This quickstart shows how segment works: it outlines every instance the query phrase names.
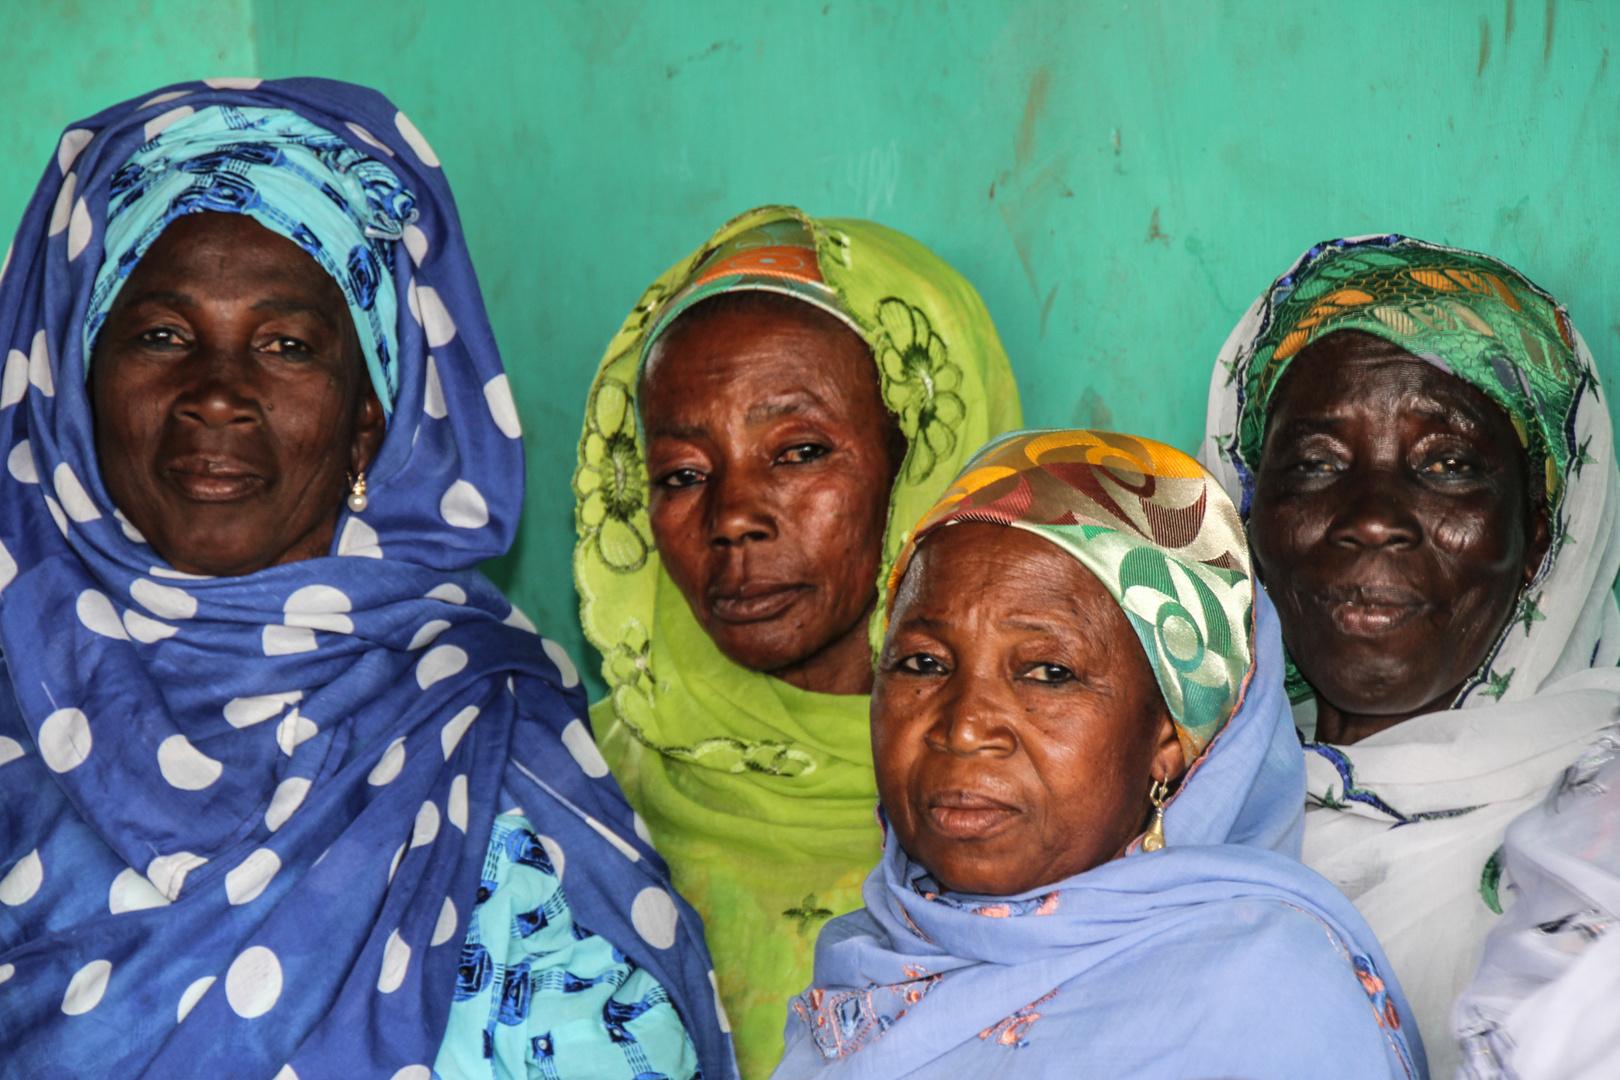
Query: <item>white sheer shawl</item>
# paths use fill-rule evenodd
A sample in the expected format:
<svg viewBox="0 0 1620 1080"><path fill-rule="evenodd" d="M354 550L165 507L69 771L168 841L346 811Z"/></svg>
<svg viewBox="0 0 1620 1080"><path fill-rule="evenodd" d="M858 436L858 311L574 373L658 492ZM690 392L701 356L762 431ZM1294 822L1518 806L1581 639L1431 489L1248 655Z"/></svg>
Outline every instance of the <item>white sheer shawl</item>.
<svg viewBox="0 0 1620 1080"><path fill-rule="evenodd" d="M1575 437L1587 452L1580 467L1570 469L1562 509L1567 540L1551 552L1530 589L1541 618L1516 618L1487 659L1484 670L1512 674L1505 689L1479 681L1451 709L1410 720L1348 747L1307 745L1308 803L1303 860L1352 898L1381 941L1415 1013L1434 1077L1451 1076L1462 1058L1451 1024L1452 1005L1479 964L1485 938L1497 921L1499 849L1509 823L1541 800L1571 762L1616 722L1620 699L1620 613L1611 589L1620 566L1620 471L1616 468L1611 422L1605 403L1589 391L1575 414ZM1248 472L1236 458L1239 383L1268 315L1269 291L1252 306L1222 348L1211 382L1205 439L1198 456L1248 516ZM1306 741L1314 734L1314 703L1295 710ZM1589 370L1592 356L1577 333L1576 354Z"/></svg>

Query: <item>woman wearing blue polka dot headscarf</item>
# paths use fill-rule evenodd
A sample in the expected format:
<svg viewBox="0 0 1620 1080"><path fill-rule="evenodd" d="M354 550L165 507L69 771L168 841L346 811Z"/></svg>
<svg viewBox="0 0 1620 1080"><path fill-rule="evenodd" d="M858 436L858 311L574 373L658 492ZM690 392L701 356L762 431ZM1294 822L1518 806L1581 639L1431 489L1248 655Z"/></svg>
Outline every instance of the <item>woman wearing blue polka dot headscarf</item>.
<svg viewBox="0 0 1620 1080"><path fill-rule="evenodd" d="M472 568L509 548L524 498L520 426L439 161L419 131L380 94L340 83L298 79L194 82L109 109L64 133L0 274L0 760L0 1077L179 1077L330 1078L735 1076L731 1047L697 918L679 897L581 720L585 704L574 664Z"/></svg>

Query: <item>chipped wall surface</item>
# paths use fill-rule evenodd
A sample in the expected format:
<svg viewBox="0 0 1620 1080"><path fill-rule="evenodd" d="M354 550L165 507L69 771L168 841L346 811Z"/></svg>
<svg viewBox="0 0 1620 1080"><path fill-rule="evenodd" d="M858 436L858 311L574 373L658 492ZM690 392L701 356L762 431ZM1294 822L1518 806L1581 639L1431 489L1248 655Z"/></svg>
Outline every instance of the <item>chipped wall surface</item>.
<svg viewBox="0 0 1620 1080"><path fill-rule="evenodd" d="M870 216L917 236L962 270L983 292L1014 361L1031 425L1106 424L1192 449L1201 434L1210 364L1227 333L1256 294L1311 243L1334 236L1395 230L1503 256L1566 302L1598 357L1608 388L1620 368L1620 253L1610 247L1620 213L1620 88L1607 72L1616 4L1570 0L1371 0L1341 5L1297 0L892 3L873 0L479 0L253 0L257 75L317 74L371 83L395 98L433 143L453 183L528 435L529 501L516 552L490 571L547 631L580 650L570 573L572 464L585 392L600 351L645 284L732 214L761 202L794 202L819 215ZM0 79L16 80L11 56L33 56L41 101L51 79L94 78L74 90L75 111L7 110L0 129L16 151L2 173L0 214L15 219L59 128L74 114L157 82L232 65L189 53L153 67L162 21L132 20L106 40L127 43L131 61L67 59L72 33L18 47L11 13L1 18ZM205 8L156 0L144 10Z"/></svg>

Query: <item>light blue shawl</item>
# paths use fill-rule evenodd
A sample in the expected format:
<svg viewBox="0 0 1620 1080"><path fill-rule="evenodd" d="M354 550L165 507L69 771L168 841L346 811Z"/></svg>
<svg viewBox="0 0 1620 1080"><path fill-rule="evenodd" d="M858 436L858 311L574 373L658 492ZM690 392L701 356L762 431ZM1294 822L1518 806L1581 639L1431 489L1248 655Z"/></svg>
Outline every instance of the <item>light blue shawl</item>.
<svg viewBox="0 0 1620 1080"><path fill-rule="evenodd" d="M1304 767L1282 687L1282 650L1275 610L1257 588L1256 667L1242 704L1187 777L1165 815L1166 849L1117 859L1065 880L1015 897L943 896L887 831L884 858L863 886L866 908L827 923L818 941L814 986L790 1008L784 1057L775 1080L1073 1076L1168 1080L1191 1078L1422 1077L1428 1075L1413 1020L1378 943L1347 899L1297 860L1303 825Z"/></svg>

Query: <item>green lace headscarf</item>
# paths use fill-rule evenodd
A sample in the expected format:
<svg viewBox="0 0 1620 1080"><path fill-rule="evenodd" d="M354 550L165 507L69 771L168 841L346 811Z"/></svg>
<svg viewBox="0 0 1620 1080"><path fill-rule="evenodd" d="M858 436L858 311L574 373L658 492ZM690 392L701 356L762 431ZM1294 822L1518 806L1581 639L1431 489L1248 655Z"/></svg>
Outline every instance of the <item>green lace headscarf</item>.
<svg viewBox="0 0 1620 1080"><path fill-rule="evenodd" d="M707 636L661 565L649 525L647 474L635 407L638 373L649 337L686 307L715 292L762 288L794 295L832 312L862 334L879 369L882 394L909 444L892 492L882 568L874 596L905 541L907 527L922 516L978 446L1021 424L1016 384L991 319L973 286L922 245L883 226L858 220L815 220L792 208L766 207L741 215L652 283L610 343L591 389L575 476L577 543L574 566L584 632L601 653L609 695L591 710L604 756L671 867L675 885L702 915L744 1077L766 1077L780 1057L787 1001L810 983L816 934L825 920L861 906L860 885L881 854L866 697L811 693L730 662ZM881 614L872 625L874 644L881 639Z"/></svg>

